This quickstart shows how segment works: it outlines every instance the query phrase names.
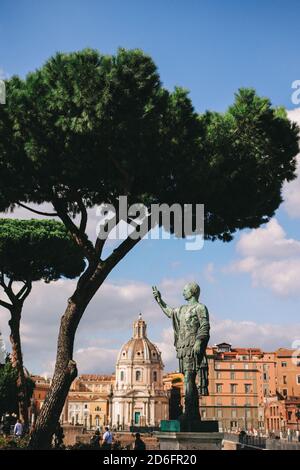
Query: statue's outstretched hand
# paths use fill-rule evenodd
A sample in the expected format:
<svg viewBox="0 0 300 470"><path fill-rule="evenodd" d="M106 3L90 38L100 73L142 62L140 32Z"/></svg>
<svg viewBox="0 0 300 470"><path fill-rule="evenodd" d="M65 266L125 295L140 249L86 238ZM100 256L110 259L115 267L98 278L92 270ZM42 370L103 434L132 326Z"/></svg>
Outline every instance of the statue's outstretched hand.
<svg viewBox="0 0 300 470"><path fill-rule="evenodd" d="M159 303L161 302L161 294L158 290L156 286L152 286L153 295L156 301Z"/></svg>

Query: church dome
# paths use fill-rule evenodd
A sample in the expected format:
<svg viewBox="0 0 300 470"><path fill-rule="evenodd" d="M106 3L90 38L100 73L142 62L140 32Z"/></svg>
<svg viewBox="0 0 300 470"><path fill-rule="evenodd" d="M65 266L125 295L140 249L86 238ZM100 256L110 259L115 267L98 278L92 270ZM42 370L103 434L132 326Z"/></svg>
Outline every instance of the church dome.
<svg viewBox="0 0 300 470"><path fill-rule="evenodd" d="M157 364L162 367L163 367L161 356L161 354L156 345L155 345L148 339L146 330L147 328L145 321L142 319L142 315L140 313L138 320L135 321L133 325L133 337L127 342L122 346L118 355L117 362L118 365L126 365L129 363L144 363Z"/></svg>

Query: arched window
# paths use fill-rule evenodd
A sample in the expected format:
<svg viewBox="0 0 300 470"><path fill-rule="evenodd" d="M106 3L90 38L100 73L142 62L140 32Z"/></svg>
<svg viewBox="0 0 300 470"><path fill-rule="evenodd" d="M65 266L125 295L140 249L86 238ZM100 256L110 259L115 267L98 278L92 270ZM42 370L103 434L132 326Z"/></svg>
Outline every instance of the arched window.
<svg viewBox="0 0 300 470"><path fill-rule="evenodd" d="M141 371L140 370L136 370L135 376L136 380L137 381L141 381Z"/></svg>
<svg viewBox="0 0 300 470"><path fill-rule="evenodd" d="M124 381L124 372L123 369L120 373L120 381Z"/></svg>
<svg viewBox="0 0 300 470"><path fill-rule="evenodd" d="M157 371L153 371L153 381L156 382L157 382Z"/></svg>

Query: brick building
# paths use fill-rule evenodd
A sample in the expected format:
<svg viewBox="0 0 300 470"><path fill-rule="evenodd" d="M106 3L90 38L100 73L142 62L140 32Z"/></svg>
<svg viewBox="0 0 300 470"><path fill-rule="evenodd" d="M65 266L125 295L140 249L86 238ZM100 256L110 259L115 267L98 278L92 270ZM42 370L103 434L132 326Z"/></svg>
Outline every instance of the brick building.
<svg viewBox="0 0 300 470"><path fill-rule="evenodd" d="M293 430L295 431L300 429L300 421L296 414L300 409L300 397L290 397L283 399L279 396L271 397L266 400L265 407L265 425L267 433L273 433L277 434L280 432L284 433L288 430Z"/></svg>
<svg viewBox="0 0 300 470"><path fill-rule="evenodd" d="M203 420L219 420L220 430L227 431L237 431L242 429L263 431L265 427L264 419L264 403L266 398L276 394L276 353L266 353L257 348L233 348L227 343L221 343L215 346L207 348L207 352L209 368L209 396L200 398L201 416ZM181 374L172 373L168 375L164 380L170 399L170 414L175 416L176 412L171 413L171 409L175 409L178 401L178 388L181 392L181 405L183 405L183 382Z"/></svg>
<svg viewBox="0 0 300 470"><path fill-rule="evenodd" d="M284 397L289 397L300 396L300 359L299 354L297 357L297 350L280 348L275 353L275 357L277 368L277 391Z"/></svg>

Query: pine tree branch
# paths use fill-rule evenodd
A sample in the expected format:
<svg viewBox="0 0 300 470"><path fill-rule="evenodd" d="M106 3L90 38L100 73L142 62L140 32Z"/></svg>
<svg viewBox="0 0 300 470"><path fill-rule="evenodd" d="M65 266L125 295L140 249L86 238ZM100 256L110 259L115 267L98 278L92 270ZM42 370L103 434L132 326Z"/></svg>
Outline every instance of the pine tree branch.
<svg viewBox="0 0 300 470"><path fill-rule="evenodd" d="M11 310L12 307L14 307L10 304L2 300L0 300L0 306L1 306L9 310Z"/></svg>
<svg viewBox="0 0 300 470"><path fill-rule="evenodd" d="M118 264L121 259L125 257L128 252L132 250L134 247L142 238L145 234L143 233L141 237L137 236L140 231L136 230L131 234L115 249L113 251L104 262L109 272L112 270L114 266ZM146 218L146 222L150 221L151 216L150 215ZM146 231L149 231L151 227L150 228Z"/></svg>
<svg viewBox="0 0 300 470"><path fill-rule="evenodd" d="M39 211L28 206L18 201L17 204L22 207L36 214L41 215L42 215L50 217L54 216L58 216L58 214L56 213L51 213L40 211Z"/></svg>
<svg viewBox="0 0 300 470"><path fill-rule="evenodd" d="M30 281L24 281L24 285L16 295L17 299L21 302L23 303L25 299L26 299L31 291L32 287L32 282Z"/></svg>
<svg viewBox="0 0 300 470"><path fill-rule="evenodd" d="M88 238L85 232L83 234L81 231L69 216L67 212L63 207L62 201L57 197L55 195L53 203L58 215L69 231L72 237L77 244L83 251L84 255L85 255L89 262L94 263L97 258L97 255L94 247L92 243Z"/></svg>

